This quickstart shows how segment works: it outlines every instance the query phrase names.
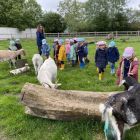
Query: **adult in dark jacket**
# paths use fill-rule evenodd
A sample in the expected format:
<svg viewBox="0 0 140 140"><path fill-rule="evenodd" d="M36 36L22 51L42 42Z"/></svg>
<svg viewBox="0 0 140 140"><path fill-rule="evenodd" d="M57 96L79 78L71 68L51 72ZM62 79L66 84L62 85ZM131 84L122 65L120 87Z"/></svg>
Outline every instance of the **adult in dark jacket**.
<svg viewBox="0 0 140 140"><path fill-rule="evenodd" d="M95 62L98 69L99 76L99 80L102 80L103 79L104 69L105 69L108 62L107 51L106 44L107 43L103 41L99 41L98 43L97 41L97 49L95 55Z"/></svg>
<svg viewBox="0 0 140 140"><path fill-rule="evenodd" d="M116 43L113 41L112 40L109 44L108 53L108 61L110 65L111 69L110 73L113 75L114 73L115 75L115 61L116 63L119 59L120 55L117 46L116 48Z"/></svg>
<svg viewBox="0 0 140 140"><path fill-rule="evenodd" d="M42 25L38 25L36 35L36 39L39 53L41 56L42 52L41 50L42 48L42 40L45 39L44 30L43 26Z"/></svg>

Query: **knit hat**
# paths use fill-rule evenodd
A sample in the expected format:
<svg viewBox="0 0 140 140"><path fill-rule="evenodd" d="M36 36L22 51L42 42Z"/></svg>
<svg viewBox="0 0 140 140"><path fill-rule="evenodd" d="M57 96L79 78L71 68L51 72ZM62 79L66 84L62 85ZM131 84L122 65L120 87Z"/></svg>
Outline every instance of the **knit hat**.
<svg viewBox="0 0 140 140"><path fill-rule="evenodd" d="M43 45L46 44L46 39L43 39L42 42Z"/></svg>
<svg viewBox="0 0 140 140"><path fill-rule="evenodd" d="M106 45L106 42L104 41L99 41L95 44L98 46Z"/></svg>
<svg viewBox="0 0 140 140"><path fill-rule="evenodd" d="M73 38L73 41L77 41L78 38Z"/></svg>
<svg viewBox="0 0 140 140"><path fill-rule="evenodd" d="M80 42L84 42L86 40L83 38L77 38L77 41Z"/></svg>
<svg viewBox="0 0 140 140"><path fill-rule="evenodd" d="M134 51L133 47L128 47L126 48L125 49L123 55L124 58L132 57L133 53L134 55Z"/></svg>
<svg viewBox="0 0 140 140"><path fill-rule="evenodd" d="M15 41L14 40L10 40L10 46L14 46L15 45Z"/></svg>
<svg viewBox="0 0 140 140"><path fill-rule="evenodd" d="M70 42L73 43L75 41L72 39L70 39Z"/></svg>
<svg viewBox="0 0 140 140"><path fill-rule="evenodd" d="M117 44L113 41L112 40L109 44L109 47L115 47L116 45Z"/></svg>
<svg viewBox="0 0 140 140"><path fill-rule="evenodd" d="M58 42L58 38L56 38L55 37L54 42Z"/></svg>
<svg viewBox="0 0 140 140"><path fill-rule="evenodd" d="M15 42L18 43L20 42L20 39L16 39Z"/></svg>
<svg viewBox="0 0 140 140"><path fill-rule="evenodd" d="M65 42L64 41L63 39L59 39L58 42L59 45L61 45Z"/></svg>
<svg viewBox="0 0 140 140"><path fill-rule="evenodd" d="M66 44L67 43L70 43L70 39L65 39Z"/></svg>

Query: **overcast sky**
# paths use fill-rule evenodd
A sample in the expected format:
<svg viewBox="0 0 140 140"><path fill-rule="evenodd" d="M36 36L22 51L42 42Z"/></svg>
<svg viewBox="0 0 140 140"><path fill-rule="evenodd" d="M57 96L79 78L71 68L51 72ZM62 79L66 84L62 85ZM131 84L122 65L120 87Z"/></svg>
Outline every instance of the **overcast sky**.
<svg viewBox="0 0 140 140"><path fill-rule="evenodd" d="M37 2L41 5L43 10L50 11L57 11L57 9L58 5L61 0L37 0ZM129 7L136 8L138 8L138 5L140 5L140 0L131 0L130 4L129 2ZM88 1L86 0L78 0L82 2Z"/></svg>

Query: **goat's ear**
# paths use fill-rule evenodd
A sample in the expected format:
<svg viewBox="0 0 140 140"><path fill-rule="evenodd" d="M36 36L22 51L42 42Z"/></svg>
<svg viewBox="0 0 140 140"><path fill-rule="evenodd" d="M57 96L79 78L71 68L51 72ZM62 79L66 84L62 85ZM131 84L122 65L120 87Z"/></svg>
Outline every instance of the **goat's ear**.
<svg viewBox="0 0 140 140"><path fill-rule="evenodd" d="M122 80L119 85L119 88L121 86L125 83L127 82L124 80Z"/></svg>

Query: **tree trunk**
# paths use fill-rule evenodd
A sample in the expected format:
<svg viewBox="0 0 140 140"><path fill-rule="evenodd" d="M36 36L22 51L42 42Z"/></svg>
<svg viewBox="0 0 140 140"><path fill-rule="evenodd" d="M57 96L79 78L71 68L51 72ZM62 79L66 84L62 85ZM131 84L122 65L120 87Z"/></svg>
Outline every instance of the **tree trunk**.
<svg viewBox="0 0 140 140"><path fill-rule="evenodd" d="M106 100L110 95L116 93L114 92L108 92L104 93L100 92L94 92L80 91L60 90L47 89L41 86L28 83L26 83L22 90L22 101L25 106L25 113L31 115L40 117L45 118L57 120L72 120L86 118L92 118L98 116L98 117L101 115L99 111L99 105L100 103L104 103Z"/></svg>

